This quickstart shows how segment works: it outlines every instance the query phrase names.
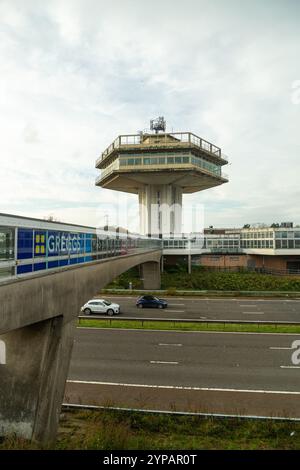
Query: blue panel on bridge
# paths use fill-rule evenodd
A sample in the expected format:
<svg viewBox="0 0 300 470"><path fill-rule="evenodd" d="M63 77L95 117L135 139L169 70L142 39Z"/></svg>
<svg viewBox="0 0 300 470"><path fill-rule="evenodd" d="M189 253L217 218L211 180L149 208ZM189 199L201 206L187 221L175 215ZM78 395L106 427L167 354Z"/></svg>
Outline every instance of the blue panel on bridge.
<svg viewBox="0 0 300 470"><path fill-rule="evenodd" d="M42 231L38 230L34 232L34 256L43 257L45 257L47 250L47 242L46 231ZM39 268L42 269L46 269L44 268Z"/></svg>
<svg viewBox="0 0 300 470"><path fill-rule="evenodd" d="M46 269L46 263L44 262L40 262L42 263L36 263L33 265L34 269L34 271L38 271L41 270Z"/></svg>
<svg viewBox="0 0 300 470"><path fill-rule="evenodd" d="M64 259L59 261L59 266L64 266L69 264L69 259Z"/></svg>
<svg viewBox="0 0 300 470"><path fill-rule="evenodd" d="M56 256L69 254L82 253L84 252L84 234L80 234L63 232L53 231L48 231L48 256Z"/></svg>
<svg viewBox="0 0 300 470"><path fill-rule="evenodd" d="M94 229L86 233L80 226L76 233L76 227L72 227L74 231L69 231L65 227L60 230L53 230L43 226L40 223L38 228L17 227L16 274L24 274L49 269L57 268L70 265L74 265L126 254L133 248L139 247L139 241L142 249L145 246L145 240L141 239L129 238L123 239L107 232L99 233ZM150 240L152 246L153 240ZM149 242L148 237L146 241Z"/></svg>
<svg viewBox="0 0 300 470"><path fill-rule="evenodd" d="M49 260L48 265L49 270L50 268L54 268L59 266L59 261L50 261Z"/></svg>
<svg viewBox="0 0 300 470"><path fill-rule="evenodd" d="M17 274L22 274L32 272L32 264L28 264L30 265L17 266Z"/></svg>
<svg viewBox="0 0 300 470"><path fill-rule="evenodd" d="M28 259L33 257L33 230L31 229L19 229L18 234L18 259ZM24 271L27 272L29 271Z"/></svg>
<svg viewBox="0 0 300 470"><path fill-rule="evenodd" d="M92 234L86 234L86 240L85 251L88 253L92 252Z"/></svg>

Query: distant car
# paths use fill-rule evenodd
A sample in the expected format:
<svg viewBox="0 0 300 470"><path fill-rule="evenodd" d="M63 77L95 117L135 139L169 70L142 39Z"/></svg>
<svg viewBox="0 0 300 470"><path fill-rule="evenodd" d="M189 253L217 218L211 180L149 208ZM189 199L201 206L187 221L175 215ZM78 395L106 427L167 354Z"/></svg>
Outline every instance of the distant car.
<svg viewBox="0 0 300 470"><path fill-rule="evenodd" d="M165 308L168 306L167 302L164 300L151 295L144 295L139 298L136 302L136 306L140 308L161 308L159 309Z"/></svg>
<svg viewBox="0 0 300 470"><path fill-rule="evenodd" d="M89 301L85 304L85 305L81 307L81 313L82 311L85 315L89 315L93 313L98 314L107 314L108 316L112 316L120 313L120 306L105 299L93 299Z"/></svg>

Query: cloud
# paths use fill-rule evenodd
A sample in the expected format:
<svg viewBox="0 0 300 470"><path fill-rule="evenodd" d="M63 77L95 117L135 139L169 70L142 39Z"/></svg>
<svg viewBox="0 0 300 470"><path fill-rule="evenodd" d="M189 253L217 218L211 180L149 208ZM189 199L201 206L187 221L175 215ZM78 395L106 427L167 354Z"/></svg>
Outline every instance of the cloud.
<svg viewBox="0 0 300 470"><path fill-rule="evenodd" d="M130 195L124 204L124 195L95 187L94 181L98 173L94 168L95 160L116 136L122 133L133 133L148 126L149 119L164 114L170 130L190 130L221 147L229 156L231 165L223 170L229 174L230 183L219 187L184 197L186 203L204 203L206 225L237 225L254 222L270 222L288 219L300 222L299 195L299 131L300 107L292 99L293 83L300 79L299 52L300 47L298 21L300 5L293 1L239 2L235 0L223 1L153 1L149 3L132 0L108 2L92 0L51 0L44 2L33 0L1 0L0 5L1 26L0 33L0 162L1 212L22 213L29 216L41 216L52 213L64 221L96 225L101 204L118 202L125 212L126 204L137 204L137 199Z"/></svg>

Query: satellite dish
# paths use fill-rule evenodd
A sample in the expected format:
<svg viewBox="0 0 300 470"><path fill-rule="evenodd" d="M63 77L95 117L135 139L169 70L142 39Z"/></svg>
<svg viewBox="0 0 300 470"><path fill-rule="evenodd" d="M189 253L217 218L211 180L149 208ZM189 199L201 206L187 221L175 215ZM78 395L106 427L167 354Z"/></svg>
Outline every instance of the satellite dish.
<svg viewBox="0 0 300 470"><path fill-rule="evenodd" d="M160 131L161 131L165 132L166 128L166 122L163 116L161 116L155 119L151 120L150 121L150 128L153 132L154 130L156 134Z"/></svg>

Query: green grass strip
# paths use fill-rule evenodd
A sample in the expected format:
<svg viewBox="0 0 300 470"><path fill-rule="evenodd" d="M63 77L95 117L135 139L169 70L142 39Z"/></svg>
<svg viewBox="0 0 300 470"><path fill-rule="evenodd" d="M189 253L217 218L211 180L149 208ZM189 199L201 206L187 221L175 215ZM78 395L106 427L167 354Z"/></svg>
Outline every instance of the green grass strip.
<svg viewBox="0 0 300 470"><path fill-rule="evenodd" d="M241 297L276 298L280 299L284 298L300 298L300 291L270 291L256 290L258 291L250 290L211 290L189 289L183 290L172 288L167 288L156 291L147 291L147 295L148 294L160 297L174 297L178 296L183 297L187 296L190 297L218 297ZM108 288L106 289L102 289L99 294L123 296L137 296L144 295L146 291L135 289L132 290L128 289Z"/></svg>
<svg viewBox="0 0 300 470"><path fill-rule="evenodd" d="M110 319L97 320L89 319L79 319L78 326L82 327L97 328L131 329L162 330L187 331L211 331L242 332L269 333L283 333L300 334L300 325L286 325L266 324L244 324L226 323L217 324L213 323L173 322L143 321L127 320L110 321Z"/></svg>
<svg viewBox="0 0 300 470"><path fill-rule="evenodd" d="M118 450L188 450L265 450L269 449L288 450L300 450L300 422L240 419L236 418L221 418L211 417L164 415L153 413L148 414L136 412L128 412L113 410L101 410L97 411L79 410L77 411L65 411L60 421L60 427L56 442L42 445L37 443L24 440L13 435L0 441L0 450L50 449L65 450L103 450L107 451Z"/></svg>

